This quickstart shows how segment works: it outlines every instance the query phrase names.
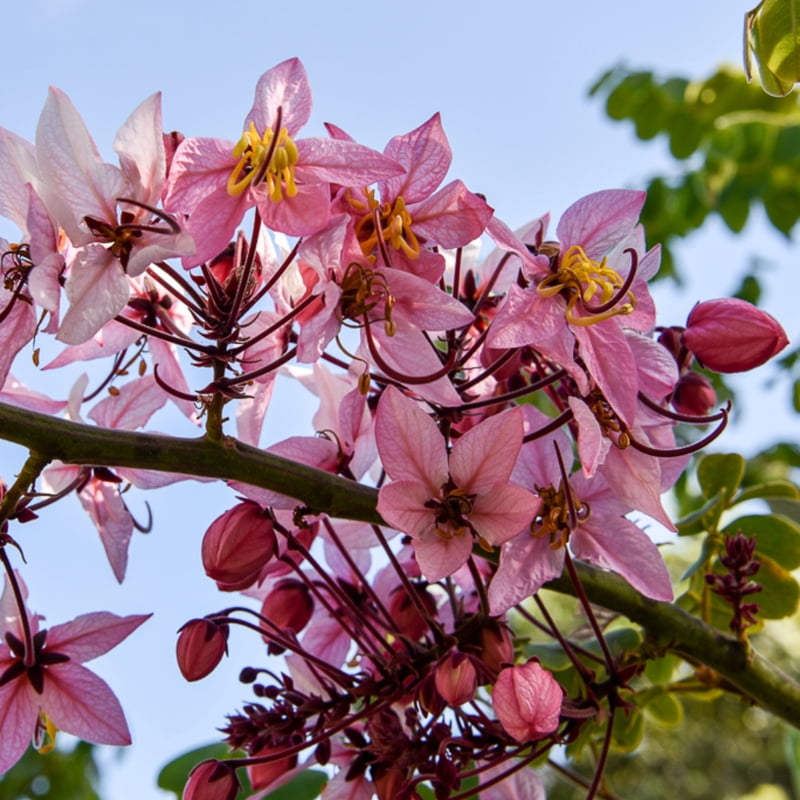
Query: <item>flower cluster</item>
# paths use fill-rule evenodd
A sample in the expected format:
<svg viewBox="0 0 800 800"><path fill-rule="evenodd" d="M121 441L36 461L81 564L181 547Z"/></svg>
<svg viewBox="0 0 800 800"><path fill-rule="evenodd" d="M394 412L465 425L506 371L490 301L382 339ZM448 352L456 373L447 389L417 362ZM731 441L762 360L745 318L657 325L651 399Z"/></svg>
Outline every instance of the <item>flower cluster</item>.
<svg viewBox="0 0 800 800"><path fill-rule="evenodd" d="M271 789L312 761L332 768L325 798L415 798L424 783L440 798L466 796L470 778L493 797L534 796L525 766L578 732L626 682L625 667L605 659L613 690L583 669L584 691L572 697L537 660L523 656L507 618L578 559L618 574L649 599L672 600L671 582L657 546L631 516L647 516L673 529L660 497L677 480L689 456L723 431L728 416L690 375L693 353L708 369L753 368L787 343L779 324L761 312L722 300L698 305L685 328L658 329L648 282L659 268L659 247L647 249L639 217L645 194L629 190L598 191L573 203L548 239L546 216L512 232L483 197L456 180L444 183L452 157L438 114L376 151L329 124L327 138L300 137L311 113L311 93L302 63L293 58L267 71L257 83L254 103L230 141L162 132L159 94L137 106L113 142L120 164L105 163L82 120L64 92L50 91L32 144L0 129L0 210L20 228L19 242L1 241L3 284L0 294L0 379L3 401L127 431L141 428L170 400L213 441L224 441L226 409L235 407L236 435L257 447L278 371L298 377L321 400L312 435L271 443L270 452L350 481L376 486L380 524L336 520L281 492L235 483L240 503L212 522L201 543L203 567L223 592L244 591L261 609L234 607L185 624L176 654L186 680L201 680L223 659L233 625L252 630L273 654L286 654L286 672L248 666L240 676L255 695L223 730L236 757L198 766L184 791L190 800L235 797L238 769L246 766L254 790ZM7 666L0 683L26 713L4 720L3 769L17 759L39 713L94 741L123 741L123 722L101 734L99 721L78 726L55 697L81 661L115 644L142 621L127 617L109 633L105 616L86 634L20 632L6 622ZM98 529L116 577L123 580L132 532L138 527L122 496L129 484L144 490L185 477L139 470L54 464L42 474L49 503L75 491ZM82 378L64 401L50 400L17 382L10 371L15 358L38 333L67 345L47 367L101 358L111 361L101 387L91 392ZM101 688L74 680L84 707ZM700 437L676 432L678 424L713 427ZM479 262L475 243L482 238L494 248ZM23 521L21 503L4 517ZM720 329L735 348L719 348Z"/></svg>

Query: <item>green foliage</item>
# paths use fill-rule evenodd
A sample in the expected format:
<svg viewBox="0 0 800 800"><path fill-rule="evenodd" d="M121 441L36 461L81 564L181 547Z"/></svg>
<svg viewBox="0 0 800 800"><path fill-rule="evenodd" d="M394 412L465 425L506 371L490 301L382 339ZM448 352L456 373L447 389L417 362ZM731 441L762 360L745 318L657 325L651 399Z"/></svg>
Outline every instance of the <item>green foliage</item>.
<svg viewBox="0 0 800 800"><path fill-rule="evenodd" d="M98 772L94 756L94 746L84 742L77 742L72 750L55 749L46 754L41 754L32 748L28 749L20 761L0 779L0 800L99 800L97 789Z"/></svg>
<svg viewBox="0 0 800 800"><path fill-rule="evenodd" d="M672 250L674 241L700 228L711 214L717 214L732 232L741 232L754 206L761 203L774 227L788 237L800 215L800 108L795 97L769 98L759 87L747 84L739 70L723 68L701 82L679 77L660 78L647 71L629 71L620 67L606 72L591 89L591 94L605 98L607 115L615 120L631 120L638 137L646 141L660 135L667 137L671 154L686 167L673 177L655 176L647 185L648 196L641 218L650 240L662 243L662 266L658 276L680 279ZM742 287L742 294L758 294L759 288L751 283Z"/></svg>
<svg viewBox="0 0 800 800"><path fill-rule="evenodd" d="M746 14L745 29L745 57L747 76L751 77L753 61L757 66L763 88L768 94L781 97L787 95L800 79L800 3L796 0L763 0L756 8Z"/></svg>

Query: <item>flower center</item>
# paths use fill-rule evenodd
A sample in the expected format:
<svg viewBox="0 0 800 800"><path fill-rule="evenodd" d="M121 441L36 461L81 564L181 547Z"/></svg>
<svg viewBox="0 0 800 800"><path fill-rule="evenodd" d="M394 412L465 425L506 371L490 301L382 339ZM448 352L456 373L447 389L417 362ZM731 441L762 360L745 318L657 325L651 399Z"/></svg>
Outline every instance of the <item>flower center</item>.
<svg viewBox="0 0 800 800"><path fill-rule="evenodd" d="M625 280L614 270L607 266L607 261L605 257L599 263L590 259L580 246L576 245L569 248L561 258L559 269L538 283L537 292L544 297L551 297L562 293L567 299L566 319L572 325L587 326L618 315L626 315L633 312L635 304L634 294L627 290ZM579 316L574 312L579 305L583 313ZM620 303L626 297L628 302Z"/></svg>
<svg viewBox="0 0 800 800"><path fill-rule="evenodd" d="M387 336L393 336L396 330L396 324L391 317L396 300L390 292L385 276L379 272L365 267L357 262L352 262L347 267L340 284L342 292L340 307L342 318L358 321L372 311L380 304L384 304L383 312L384 326Z"/></svg>
<svg viewBox="0 0 800 800"><path fill-rule="evenodd" d="M442 500L433 500L426 501L425 506L435 511L436 533L443 538L450 539L473 529L466 517L472 510L472 501L476 495L469 493L466 489L456 488L451 478L442 487Z"/></svg>
<svg viewBox="0 0 800 800"><path fill-rule="evenodd" d="M531 532L533 536L540 537L550 536L550 547L555 550L567 545L570 533L581 523L587 520L591 513L589 505L582 502L572 493L572 502L574 511L570 508L562 483L558 489L552 486L543 488L537 486L537 491L542 501L540 512L531 524Z"/></svg>
<svg viewBox="0 0 800 800"><path fill-rule="evenodd" d="M275 131L270 127L260 136L252 121L249 129L243 133L231 155L238 160L227 181L227 192L233 196L240 196L251 183L257 185L263 181L267 184L267 191L271 200L278 202L282 200L284 192L289 197L295 196L298 192L295 180L295 169L299 156L297 148L286 128L281 128L276 137Z"/></svg>
<svg viewBox="0 0 800 800"><path fill-rule="evenodd" d="M399 195L391 205L387 202L382 204L377 200L373 189L364 189L366 203L348 197L350 204L358 211L364 211L363 215L355 225L355 232L365 256L374 257L374 252L380 240L391 245L396 250L401 251L412 260L420 255L420 244L412 229L412 218L406 207L403 197Z"/></svg>

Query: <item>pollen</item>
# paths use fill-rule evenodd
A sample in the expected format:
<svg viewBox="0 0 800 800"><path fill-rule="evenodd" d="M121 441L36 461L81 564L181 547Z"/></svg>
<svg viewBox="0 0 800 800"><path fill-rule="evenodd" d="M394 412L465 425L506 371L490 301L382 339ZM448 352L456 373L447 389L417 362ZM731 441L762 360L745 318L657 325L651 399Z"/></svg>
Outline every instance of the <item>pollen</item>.
<svg viewBox="0 0 800 800"><path fill-rule="evenodd" d="M420 255L421 247L412 227L413 221L402 196L398 196L392 204L386 202L382 204L376 199L374 189L365 189L366 203L349 197L351 207L364 214L355 225L355 232L364 255L373 259L380 241L403 253L410 259L415 259Z"/></svg>
<svg viewBox="0 0 800 800"><path fill-rule="evenodd" d="M298 148L284 127L276 135L274 128L267 128L261 136L252 121L248 130L243 133L232 153L237 162L227 181L227 192L233 196L240 196L248 186L266 183L268 195L275 202L280 202L284 196L292 197L297 194L295 167L299 159Z"/></svg>
<svg viewBox="0 0 800 800"><path fill-rule="evenodd" d="M566 319L571 325L586 326L620 315L626 315L633 312L635 305L634 294L627 289L628 282L609 266L605 257L599 263L588 257L582 247L574 245L563 255L558 269L539 283L537 290L542 297L552 297L561 293L567 300ZM582 313L576 314L578 307Z"/></svg>

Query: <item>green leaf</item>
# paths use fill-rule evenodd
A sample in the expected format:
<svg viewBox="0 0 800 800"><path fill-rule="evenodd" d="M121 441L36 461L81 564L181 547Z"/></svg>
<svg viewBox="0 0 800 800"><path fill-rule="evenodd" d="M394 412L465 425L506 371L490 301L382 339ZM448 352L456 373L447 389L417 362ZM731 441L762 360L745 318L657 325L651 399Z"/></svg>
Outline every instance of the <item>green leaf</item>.
<svg viewBox="0 0 800 800"><path fill-rule="evenodd" d="M753 579L762 585L762 593L752 596L753 602L757 602L760 607L759 617L766 619L777 619L791 616L796 613L800 602L800 587L795 579L788 571L771 559L759 554L760 569Z"/></svg>
<svg viewBox="0 0 800 800"><path fill-rule="evenodd" d="M734 520L723 529L722 533L731 536L740 531L748 537L756 536L756 558L760 559L765 556L773 560L785 570L790 571L800 567L800 525L787 518L775 515L747 515Z"/></svg>
<svg viewBox="0 0 800 800"><path fill-rule="evenodd" d="M616 659L623 654L632 652L638 649L642 640L642 636L640 631L631 627L624 627L609 632L604 635L605 640L609 650ZM593 638L592 640L584 643L585 649L599 656L603 656L603 652L597 640Z"/></svg>
<svg viewBox="0 0 800 800"><path fill-rule="evenodd" d="M686 536L699 534L715 527L725 507L726 494L721 492L711 498L699 508L688 514L676 523L679 536Z"/></svg>
<svg viewBox="0 0 800 800"><path fill-rule="evenodd" d="M798 27L800 16L800 3L796 0L763 0L756 8L746 14L745 29L745 59L748 78L751 74L752 62L756 63L764 90L771 95L780 97L788 94L800 79L800 34Z"/></svg>
<svg viewBox="0 0 800 800"><path fill-rule="evenodd" d="M762 293L761 284L758 278L754 275L748 273L743 279L739 287L733 296L737 298L742 299L754 305L759 303Z"/></svg>
<svg viewBox="0 0 800 800"><path fill-rule="evenodd" d="M683 706L673 694L659 690L644 698L640 696L639 701L642 708L663 726L668 727L677 727L683 720Z"/></svg>
<svg viewBox="0 0 800 800"><path fill-rule="evenodd" d="M794 500L800 500L800 489L791 482L782 480L770 481L745 488L735 497L731 503L732 506L742 502L754 499L776 499L780 498Z"/></svg>
<svg viewBox="0 0 800 800"><path fill-rule="evenodd" d="M667 654L663 656L649 661L648 662L645 669L645 674L650 682L657 685L668 683L672 678L674 672L682 662L680 658L672 654Z"/></svg>
<svg viewBox="0 0 800 800"><path fill-rule="evenodd" d="M617 708L614 715L614 726L612 738L615 750L625 753L631 753L638 749L644 734L644 716L637 710L628 710L627 712Z"/></svg>
<svg viewBox="0 0 800 800"><path fill-rule="evenodd" d="M560 645L551 643L531 643L524 648L525 655L529 658L534 657L538 658L544 668L552 672L559 672L572 666L572 663L562 647Z"/></svg>
<svg viewBox="0 0 800 800"><path fill-rule="evenodd" d="M740 485L745 470L745 459L737 453L729 454L718 453L705 456L699 461L697 475L703 495L708 498L712 498L723 490L728 497L732 497Z"/></svg>
<svg viewBox="0 0 800 800"><path fill-rule="evenodd" d="M792 402L794 409L798 413L800 413L800 379L796 379L793 384L792 397Z"/></svg>

